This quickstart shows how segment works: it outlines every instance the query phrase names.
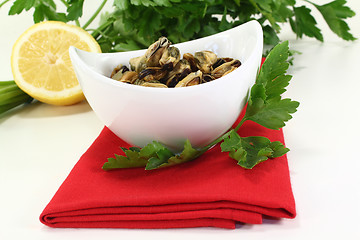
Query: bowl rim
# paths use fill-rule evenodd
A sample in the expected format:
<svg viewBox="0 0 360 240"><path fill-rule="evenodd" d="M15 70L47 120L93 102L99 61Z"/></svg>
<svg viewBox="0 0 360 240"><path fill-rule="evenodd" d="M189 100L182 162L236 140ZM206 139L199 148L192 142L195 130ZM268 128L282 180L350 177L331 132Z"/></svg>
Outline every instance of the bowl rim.
<svg viewBox="0 0 360 240"><path fill-rule="evenodd" d="M175 44L172 46L177 46L183 44L187 44L193 42L206 40L215 36L226 34L232 31L236 31L236 29L244 27L246 25L254 25L255 31L257 37L254 49L248 58L245 62L241 62L241 66L228 74L214 81L187 87L173 88L165 88L145 87L132 84L129 84L113 80L113 79L96 71L86 64L79 55L78 52L84 52L85 54L98 55L109 55L129 53L130 52L135 54L138 52L140 53L146 51L146 49L142 49L138 50L123 52L105 53L98 53L88 52L77 48L73 46L70 46L69 51L70 58L74 66L74 62L81 65L84 68L92 75L96 76L96 80L97 79L105 84L141 92L170 93L195 91L208 88L216 87L216 85L222 84L226 79L230 77L237 72L238 73L244 71L251 60L258 57L256 49L260 46L262 53L263 45L263 33L262 28L259 22L255 20L252 20L247 22L233 28L208 36ZM260 61L259 64L260 67Z"/></svg>

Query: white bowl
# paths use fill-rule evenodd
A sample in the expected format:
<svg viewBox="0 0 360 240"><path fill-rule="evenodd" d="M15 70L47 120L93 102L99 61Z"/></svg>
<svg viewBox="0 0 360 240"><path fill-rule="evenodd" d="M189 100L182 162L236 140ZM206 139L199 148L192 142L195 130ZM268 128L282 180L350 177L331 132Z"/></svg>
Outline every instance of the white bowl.
<svg viewBox="0 0 360 240"><path fill-rule="evenodd" d="M219 79L207 83L194 86L178 88L159 88L145 87L118 82L108 77L114 68L120 63L128 65L130 59L144 54L145 50L114 53L91 53L71 47L69 50L72 63L85 96L91 107L103 123L119 137L130 144L142 147L153 140L161 142L173 150L178 151L182 149L184 141L188 138L194 147L203 147L227 131L236 120L248 99L249 88L254 84L261 60L263 47L263 35L261 25L256 21L251 21L231 29L208 37L173 45L179 48L181 54L205 50L211 50L221 57L231 57L240 60L242 64L239 68Z"/></svg>

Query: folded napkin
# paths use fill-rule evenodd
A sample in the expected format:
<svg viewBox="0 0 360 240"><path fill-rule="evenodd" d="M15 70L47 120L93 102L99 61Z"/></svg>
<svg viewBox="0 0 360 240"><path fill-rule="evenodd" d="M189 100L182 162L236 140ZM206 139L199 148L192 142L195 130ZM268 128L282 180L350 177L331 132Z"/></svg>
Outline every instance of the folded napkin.
<svg viewBox="0 0 360 240"><path fill-rule="evenodd" d="M172 228L205 227L234 228L237 222L253 224L261 224L263 217L278 218L295 218L295 204L292 192L286 155L275 159L268 160L256 166L251 170L244 169L237 165L236 161L228 157L228 153L222 153L218 144L196 160L168 168L153 170L146 170L142 168L122 169L110 171L103 171L101 167L108 157L113 157L114 153L122 154L120 147L129 147L129 145L120 139L105 126L99 136L80 159L64 182L41 214L40 221L48 226L55 227L78 228ZM240 136L267 136L272 142L277 140L284 143L282 130L270 130L248 120L239 130Z"/></svg>

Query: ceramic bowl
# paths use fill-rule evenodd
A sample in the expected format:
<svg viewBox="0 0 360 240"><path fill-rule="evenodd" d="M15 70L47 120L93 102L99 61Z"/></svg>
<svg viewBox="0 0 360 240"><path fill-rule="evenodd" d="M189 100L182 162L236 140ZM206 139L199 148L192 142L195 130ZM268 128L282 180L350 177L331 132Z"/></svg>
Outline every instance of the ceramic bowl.
<svg viewBox="0 0 360 240"><path fill-rule="evenodd" d="M175 151L182 150L185 139L189 139L193 147L203 147L227 131L235 122L248 99L249 88L254 84L261 60L263 47L263 35L261 25L256 21L251 21L234 28L211 36L174 45L179 48L181 54L205 50L213 51L220 57L230 57L241 60L242 65L232 72L216 80L207 83L194 86L178 88L159 88L145 87L119 82L109 78L113 69L120 63L128 66L129 59L143 55L145 50L114 53L92 53L80 50L73 47L69 49L71 60L84 94L91 107L102 122L113 132L123 140L133 145L142 147L153 140L159 141Z"/></svg>

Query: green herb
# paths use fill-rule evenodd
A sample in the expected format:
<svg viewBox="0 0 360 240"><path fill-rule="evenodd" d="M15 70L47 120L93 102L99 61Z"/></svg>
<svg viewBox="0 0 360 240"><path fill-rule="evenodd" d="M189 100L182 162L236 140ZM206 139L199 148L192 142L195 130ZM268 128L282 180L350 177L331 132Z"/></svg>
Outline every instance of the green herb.
<svg viewBox="0 0 360 240"><path fill-rule="evenodd" d="M245 137L241 137L235 130L231 130L229 136L225 138L221 145L222 152L229 152L229 156L237 161L240 166L247 169L251 169L257 164L266 160L270 158L275 158L283 155L289 151L289 149L284 147L282 143L278 141L271 142L268 138L259 136Z"/></svg>
<svg viewBox="0 0 360 240"><path fill-rule="evenodd" d="M289 66L287 61L289 54L288 42L283 42L272 49L265 60L257 78L256 82L251 89L250 96L245 114L243 118L235 129L230 131L230 133L221 145L222 151L229 152L230 157L238 161L239 165L245 168L252 168L257 164L270 158L278 157L290 151L277 141L273 142L264 137L248 137L244 138L239 136L237 132L242 124L248 120L255 122L269 129L279 129L286 125L284 123L292 118L291 114L296 112L299 103L290 99L283 99L281 94L285 92L291 78L291 76L285 74Z"/></svg>
<svg viewBox="0 0 360 240"><path fill-rule="evenodd" d="M299 104L296 102L289 99L282 99L280 95L286 91L285 87L287 87L292 76L285 74L289 66L287 60L289 56L288 46L287 41L283 43L279 44L270 52L263 65L255 83L251 90L248 106L244 117L242 121L250 120L270 129L278 129L285 126L285 122L291 119L291 113L294 113Z"/></svg>
<svg viewBox="0 0 360 240"><path fill-rule="evenodd" d="M254 19L260 22L263 28L265 44L274 46L280 41L278 35L283 24L290 24L292 31L300 38L306 36L314 38L320 41L324 40L321 31L317 26L317 22L310 8L305 3L313 5L325 20L331 30L341 38L345 40L355 40L345 20L356 15L346 4L346 0L335 0L323 5L319 5L308 0L206 0L119 0L113 0L113 12L103 12L102 10L107 0L103 0L96 11L82 27L92 33L104 52L125 51L146 48L161 36L167 36L173 43L177 43L210 35L229 29ZM52 0L14 0L8 15L14 15L34 8L33 18L35 23L44 20L54 20L66 22L74 21L80 27L78 19L82 17L84 0L60 0L66 8L66 12L58 12L56 3ZM99 13L103 13L97 28L89 29L87 28ZM6 0L0 3L0 7L10 1Z"/></svg>
<svg viewBox="0 0 360 240"><path fill-rule="evenodd" d="M16 84L14 81L0 81L0 115L5 112L9 110L25 103L29 103L34 99L28 95L21 90Z"/></svg>
<svg viewBox="0 0 360 240"><path fill-rule="evenodd" d="M317 22L310 8L304 4L309 3L315 6L327 23L332 31L344 40L352 40L356 38L349 32L349 28L344 20L356 15L351 9L345 6L346 0L336 0L324 5L318 5L309 1L281 0L236 0L232 1L226 0L201 0L197 1L187 0L153 0L114 0L114 11L102 15L99 28L92 30L93 35L101 45L103 51L124 51L145 48L162 36L167 36L173 43L177 43L210 35L232 28L253 19L258 20L263 27L265 44L275 45L280 41L278 35L283 24L290 24L293 31L299 38L306 36L322 41L324 40L321 31L317 26Z"/></svg>
<svg viewBox="0 0 360 240"><path fill-rule="evenodd" d="M67 13L57 12L57 8L56 3L52 0L16 0L10 9L8 14L11 15L20 14L23 10L27 11L34 7L33 20L35 24L44 20L51 20L60 21L64 22L75 21L78 26L80 25L78 20L82 15L83 4L84 0L66 0L68 1L62 0L61 2L65 5L67 9Z"/></svg>
<svg viewBox="0 0 360 240"><path fill-rule="evenodd" d="M288 42L286 41L275 46L268 55L257 77L256 82L251 88L249 102L244 117L237 126L226 133L206 146L200 149L193 148L188 140L185 142L183 151L176 155L159 142L153 142L142 148L121 149L125 152L126 156L119 155L115 155L115 158L109 158L107 162L103 165L103 170L144 166L147 170L170 166L193 160L201 155L216 144L222 142L220 146L223 152L228 152L230 157L236 160L239 165L244 168L250 169L259 163L271 158L275 158L283 155L290 150L278 141L271 142L267 137L259 136L241 137L237 132L244 122L248 120L253 121L269 129L279 129L286 125L284 124L293 117L290 115L296 112L299 103L290 99L282 99L281 94L285 92L291 78L286 72L289 66L288 60L289 54Z"/></svg>
<svg viewBox="0 0 360 240"><path fill-rule="evenodd" d="M340 37L346 40L354 40L357 39L353 37L349 32L349 28L345 21L342 19L344 19L355 16L355 14L349 7L345 6L346 2L346 0L338 0L322 5L318 5L309 1L306 1L314 5L320 12L324 18L331 30Z"/></svg>
<svg viewBox="0 0 360 240"><path fill-rule="evenodd" d="M161 143L154 141L142 148L132 147L128 149L124 148L121 148L124 152L126 156L120 155L115 154L115 158L108 158L108 162L104 163L103 168L104 170L108 170L120 168L124 168L139 167L145 166L145 169L148 170L175 165L192 160L196 158L202 154L205 150L197 150L192 147L190 141L187 140L184 145L184 148L181 154L176 155L163 145Z"/></svg>

